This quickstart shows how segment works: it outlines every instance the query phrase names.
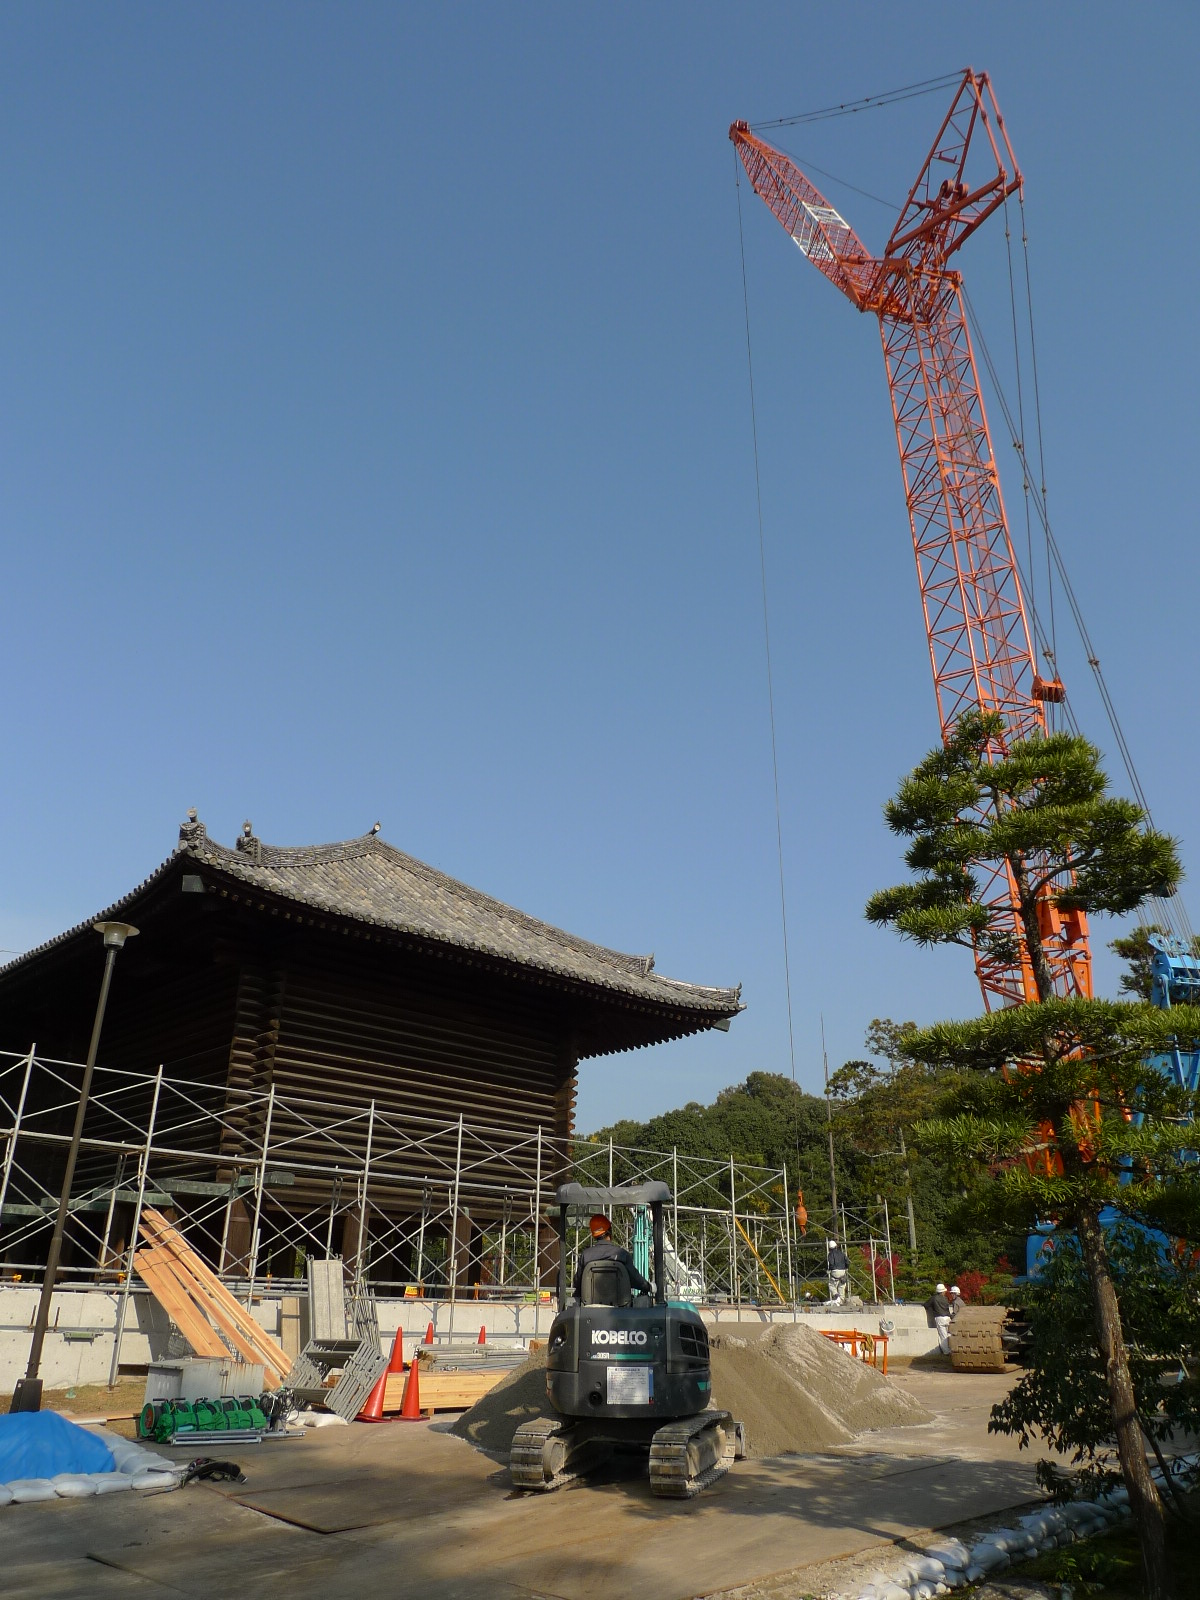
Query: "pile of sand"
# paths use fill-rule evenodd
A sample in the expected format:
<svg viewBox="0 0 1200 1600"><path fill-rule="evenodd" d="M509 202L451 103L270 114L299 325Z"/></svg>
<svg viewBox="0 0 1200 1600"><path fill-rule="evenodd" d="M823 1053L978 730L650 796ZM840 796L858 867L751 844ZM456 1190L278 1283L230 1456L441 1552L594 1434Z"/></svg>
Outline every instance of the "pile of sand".
<svg viewBox="0 0 1200 1600"><path fill-rule="evenodd" d="M713 1403L745 1423L749 1454L756 1457L821 1450L847 1441L864 1431L929 1422L933 1418L922 1406L873 1367L854 1358L805 1323L755 1328L744 1324L710 1329L713 1375Z"/></svg>
<svg viewBox="0 0 1200 1600"><path fill-rule="evenodd" d="M867 1430L920 1424L933 1419L923 1407L874 1368L852 1357L804 1323L759 1327L743 1324L710 1329L714 1405L729 1411L746 1426L749 1455L757 1457L825 1450ZM485 1450L507 1455L515 1429L530 1418L553 1415L545 1394L545 1350L534 1353L454 1423L452 1431Z"/></svg>
<svg viewBox="0 0 1200 1600"><path fill-rule="evenodd" d="M450 1431L470 1441L483 1450L499 1453L507 1457L515 1430L523 1423L535 1418L554 1414L546 1395L546 1352L544 1348L530 1354L524 1363L510 1372L472 1407L456 1419Z"/></svg>

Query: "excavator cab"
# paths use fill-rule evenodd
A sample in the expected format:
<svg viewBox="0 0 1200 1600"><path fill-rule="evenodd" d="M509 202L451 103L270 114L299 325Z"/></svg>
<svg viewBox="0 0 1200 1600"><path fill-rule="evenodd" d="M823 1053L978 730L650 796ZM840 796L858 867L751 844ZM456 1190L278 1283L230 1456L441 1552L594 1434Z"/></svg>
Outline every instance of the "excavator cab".
<svg viewBox="0 0 1200 1600"><path fill-rule="evenodd" d="M711 1370L707 1330L693 1305L667 1300L663 1212L671 1197L665 1182L607 1188L567 1184L557 1189L559 1246L558 1307L547 1345L547 1398L557 1417L525 1423L514 1436L510 1465L516 1487L545 1491L557 1488L602 1464L617 1449L640 1449L648 1455L651 1490L657 1495L688 1499L718 1478L744 1453L744 1431L728 1412L711 1409ZM653 1297L634 1293L629 1272L620 1260L602 1259L585 1264L577 1302L568 1287L569 1219L572 1213L646 1207L651 1217Z"/></svg>

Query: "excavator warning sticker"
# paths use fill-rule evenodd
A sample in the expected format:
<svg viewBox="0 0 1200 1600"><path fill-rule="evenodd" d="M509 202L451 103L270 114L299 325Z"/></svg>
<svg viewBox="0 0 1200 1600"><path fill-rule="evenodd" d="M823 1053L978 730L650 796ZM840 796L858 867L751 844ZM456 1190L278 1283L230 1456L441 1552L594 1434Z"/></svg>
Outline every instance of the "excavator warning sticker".
<svg viewBox="0 0 1200 1600"><path fill-rule="evenodd" d="M653 1368L649 1365L614 1365L607 1368L607 1402L612 1405L649 1405L653 1397Z"/></svg>

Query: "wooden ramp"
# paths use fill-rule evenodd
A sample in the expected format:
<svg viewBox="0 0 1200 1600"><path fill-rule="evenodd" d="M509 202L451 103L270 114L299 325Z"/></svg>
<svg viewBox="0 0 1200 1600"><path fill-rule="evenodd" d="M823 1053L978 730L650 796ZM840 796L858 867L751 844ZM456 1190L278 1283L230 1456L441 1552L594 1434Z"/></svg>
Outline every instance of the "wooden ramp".
<svg viewBox="0 0 1200 1600"><path fill-rule="evenodd" d="M263 1366L266 1388L278 1388L292 1365L291 1359L226 1288L169 1221L153 1208L145 1207L139 1230L148 1247L135 1252L134 1268L198 1356L212 1358L237 1357L247 1364Z"/></svg>

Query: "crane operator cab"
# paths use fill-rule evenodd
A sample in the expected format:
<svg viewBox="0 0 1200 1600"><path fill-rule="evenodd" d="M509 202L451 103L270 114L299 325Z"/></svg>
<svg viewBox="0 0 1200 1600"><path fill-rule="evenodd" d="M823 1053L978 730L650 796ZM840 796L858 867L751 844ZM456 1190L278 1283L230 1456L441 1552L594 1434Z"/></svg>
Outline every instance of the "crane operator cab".
<svg viewBox="0 0 1200 1600"><path fill-rule="evenodd" d="M687 1499L717 1480L744 1451L744 1430L728 1412L711 1409L711 1369L707 1331L694 1306L667 1300L663 1216L671 1192L664 1182L608 1188L568 1184L557 1189L559 1246L558 1307L547 1346L547 1396L556 1416L523 1424L514 1435L509 1465L517 1488L553 1490L602 1465L617 1449L642 1451L647 1457L653 1494ZM648 1208L652 1225L652 1284L638 1269L631 1256L607 1239L601 1209ZM571 1211L592 1211L592 1245L583 1250L570 1294L567 1287L568 1219Z"/></svg>

